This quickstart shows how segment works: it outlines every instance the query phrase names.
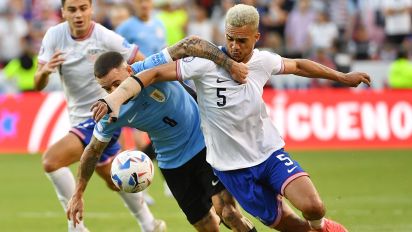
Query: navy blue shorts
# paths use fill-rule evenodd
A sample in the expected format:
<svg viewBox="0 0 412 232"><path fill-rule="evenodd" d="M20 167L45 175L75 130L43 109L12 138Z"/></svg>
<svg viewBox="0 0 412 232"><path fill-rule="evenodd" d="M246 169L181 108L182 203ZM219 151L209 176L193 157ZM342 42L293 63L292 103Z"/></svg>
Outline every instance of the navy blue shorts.
<svg viewBox="0 0 412 232"><path fill-rule="evenodd" d="M227 171L219 171L214 169L215 173L225 186L230 193L234 196L239 203L247 212L261 221L268 226L276 226L281 217L281 210L282 198L286 185L295 179L301 176L309 175L302 169L298 163L290 158L289 154L282 149L276 151L266 160L261 164L251 167L242 169Z"/></svg>
<svg viewBox="0 0 412 232"><path fill-rule="evenodd" d="M79 124L71 128L70 132L76 135L81 141L85 147L90 143L92 137L95 124L94 120L90 118ZM113 136L108 145L103 152L97 165L97 166L101 166L111 162L114 157L115 156L119 153L120 149L120 145L117 141L120 135L121 129L118 129L113 135Z"/></svg>

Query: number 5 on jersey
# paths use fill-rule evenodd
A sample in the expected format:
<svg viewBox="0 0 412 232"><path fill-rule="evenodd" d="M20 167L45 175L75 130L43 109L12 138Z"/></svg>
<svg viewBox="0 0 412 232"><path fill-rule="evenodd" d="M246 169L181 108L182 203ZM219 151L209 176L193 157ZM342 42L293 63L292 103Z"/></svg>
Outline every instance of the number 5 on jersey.
<svg viewBox="0 0 412 232"><path fill-rule="evenodd" d="M225 94L224 96L222 92L226 91L226 88L218 88L216 89L217 91L217 96L218 98L217 105L221 107L226 105L226 98Z"/></svg>

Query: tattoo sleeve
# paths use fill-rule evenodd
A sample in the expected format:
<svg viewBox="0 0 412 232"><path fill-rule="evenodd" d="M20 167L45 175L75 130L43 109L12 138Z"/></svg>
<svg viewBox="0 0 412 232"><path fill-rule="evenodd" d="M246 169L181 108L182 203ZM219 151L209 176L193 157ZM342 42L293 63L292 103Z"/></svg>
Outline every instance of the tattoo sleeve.
<svg viewBox="0 0 412 232"><path fill-rule="evenodd" d="M200 38L196 36L189 36L168 48L168 51L171 56L173 60L175 60L189 56L194 56L203 58L208 59L223 67L227 70L230 70L234 61L229 57L215 45L210 42Z"/></svg>
<svg viewBox="0 0 412 232"><path fill-rule="evenodd" d="M80 163L79 169L78 170L79 186L84 192L84 190L94 171L98 161L103 151L107 145L109 143L101 142L98 140L93 136L91 141L84 151L81 158Z"/></svg>

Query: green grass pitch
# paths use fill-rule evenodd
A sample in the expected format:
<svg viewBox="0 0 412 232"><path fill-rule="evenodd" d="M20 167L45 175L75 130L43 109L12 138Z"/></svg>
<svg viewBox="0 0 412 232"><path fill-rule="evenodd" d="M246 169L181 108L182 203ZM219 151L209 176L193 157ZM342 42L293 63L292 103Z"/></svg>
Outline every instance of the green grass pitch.
<svg viewBox="0 0 412 232"><path fill-rule="evenodd" d="M412 232L412 150L396 150L352 151L345 151L291 152L292 157L298 161L311 176L327 207L327 216L342 223L352 232ZM1 186L0 195L0 231L5 232L27 231L28 232L67 231L65 216L52 187L43 172L39 155L0 155L1 168L0 173ZM85 221L91 232L139 231L137 224L116 194L107 190L102 180L94 175L87 189L85 199ZM150 208L156 217L164 219L167 223L169 232L178 232L195 231L189 224L173 199L164 196L161 176L158 171L155 176L155 183L148 189L157 202ZM259 222L253 219L258 231L271 231ZM222 231L229 231L222 226Z"/></svg>

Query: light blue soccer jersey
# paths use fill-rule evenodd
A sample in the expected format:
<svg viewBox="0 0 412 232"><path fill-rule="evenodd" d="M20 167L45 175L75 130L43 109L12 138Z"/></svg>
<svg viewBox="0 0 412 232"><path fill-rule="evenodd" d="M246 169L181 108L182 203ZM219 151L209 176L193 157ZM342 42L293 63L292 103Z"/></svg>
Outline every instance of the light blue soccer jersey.
<svg viewBox="0 0 412 232"><path fill-rule="evenodd" d="M157 157L159 168L168 169L180 167L193 157L205 147L204 138L200 128L200 117L198 108L196 103L192 96L187 93L180 83L175 82L162 82L145 87L138 96L122 106L121 107L118 119L115 123L108 123L109 116L107 115L96 124L93 134L97 139L103 142L109 142L116 129L126 126L135 128L148 133L154 147ZM132 65L135 73L168 62L162 53L157 53L147 58L141 62L137 62Z"/></svg>
<svg viewBox="0 0 412 232"><path fill-rule="evenodd" d="M161 50L166 47L166 35L165 29L163 25L160 20L153 16L148 22L142 22L139 18L135 17L131 17L116 28L116 32L122 36L130 43L135 44L139 46L139 50L146 56L153 54Z"/></svg>

